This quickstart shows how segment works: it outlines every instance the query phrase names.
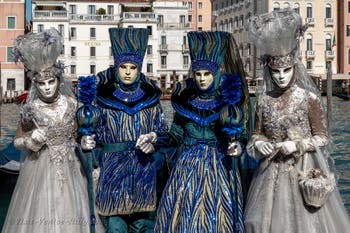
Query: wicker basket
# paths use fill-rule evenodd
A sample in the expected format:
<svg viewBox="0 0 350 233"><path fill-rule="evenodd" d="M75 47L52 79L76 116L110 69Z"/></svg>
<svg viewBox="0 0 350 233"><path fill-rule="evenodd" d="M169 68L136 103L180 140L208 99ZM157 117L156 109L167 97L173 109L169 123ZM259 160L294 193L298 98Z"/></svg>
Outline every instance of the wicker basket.
<svg viewBox="0 0 350 233"><path fill-rule="evenodd" d="M300 176L299 185L304 201L306 205L311 206L318 208L325 204L329 196L335 188L335 182L334 175L330 174L327 176L323 173L321 169L317 168L310 169Z"/></svg>

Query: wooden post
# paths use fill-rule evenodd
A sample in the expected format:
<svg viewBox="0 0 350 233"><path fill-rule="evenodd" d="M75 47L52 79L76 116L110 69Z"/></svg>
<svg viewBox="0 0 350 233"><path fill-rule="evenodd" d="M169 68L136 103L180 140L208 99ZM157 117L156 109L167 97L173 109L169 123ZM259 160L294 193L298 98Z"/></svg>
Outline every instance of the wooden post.
<svg viewBox="0 0 350 233"><path fill-rule="evenodd" d="M330 65L327 70L327 127L329 136L331 136L331 129L332 111L332 72L331 65Z"/></svg>

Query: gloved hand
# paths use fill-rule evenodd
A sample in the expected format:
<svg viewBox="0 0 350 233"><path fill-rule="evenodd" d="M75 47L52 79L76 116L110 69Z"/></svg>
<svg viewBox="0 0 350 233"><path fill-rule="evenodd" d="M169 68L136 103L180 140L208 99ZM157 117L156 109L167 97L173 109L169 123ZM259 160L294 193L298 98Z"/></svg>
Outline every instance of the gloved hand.
<svg viewBox="0 0 350 233"><path fill-rule="evenodd" d="M41 129L35 129L30 136L31 137L24 137L24 144L26 148L31 150L35 152L38 152L42 147L45 143L47 139L46 132L45 130Z"/></svg>
<svg viewBox="0 0 350 233"><path fill-rule="evenodd" d="M95 148L96 147L96 143L94 139L95 137L94 133L93 135L89 136L86 135L82 136L81 142L81 146L83 150L91 150Z"/></svg>
<svg viewBox="0 0 350 233"><path fill-rule="evenodd" d="M265 157L270 155L275 149L273 145L269 142L261 141L256 141L254 145L257 150L264 156L265 156Z"/></svg>
<svg viewBox="0 0 350 233"><path fill-rule="evenodd" d="M147 154L152 153L155 151L154 145L153 147L153 144L149 143L145 143L143 144L139 147L136 148L140 149L143 153Z"/></svg>
<svg viewBox="0 0 350 233"><path fill-rule="evenodd" d="M289 155L297 151L297 147L295 142L293 141L286 141L278 143L276 145L277 148L280 148L280 152L285 155Z"/></svg>
<svg viewBox="0 0 350 233"><path fill-rule="evenodd" d="M233 142L229 144L227 153L231 156L238 157L242 155L242 148L239 142L237 141L235 142Z"/></svg>
<svg viewBox="0 0 350 233"><path fill-rule="evenodd" d="M142 148L144 144L146 144L155 143L157 140L157 136L155 132L149 132L151 133L140 135L140 136L137 141L136 144L136 148L141 149L141 146Z"/></svg>

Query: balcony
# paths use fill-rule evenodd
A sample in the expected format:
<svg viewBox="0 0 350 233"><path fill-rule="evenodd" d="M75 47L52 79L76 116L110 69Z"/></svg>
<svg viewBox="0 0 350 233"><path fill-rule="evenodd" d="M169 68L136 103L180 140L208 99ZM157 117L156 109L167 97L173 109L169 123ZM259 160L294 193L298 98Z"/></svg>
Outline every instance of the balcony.
<svg viewBox="0 0 350 233"><path fill-rule="evenodd" d="M315 22L315 19L313 18L306 18L306 23L310 26L314 26Z"/></svg>
<svg viewBox="0 0 350 233"><path fill-rule="evenodd" d="M188 23L190 22L186 23L162 23L158 24L158 29L174 30L185 29L191 29L192 27L192 23Z"/></svg>
<svg viewBox="0 0 350 233"><path fill-rule="evenodd" d="M307 50L306 53L306 59L311 59L315 58L315 51L313 50Z"/></svg>
<svg viewBox="0 0 350 233"><path fill-rule="evenodd" d="M327 59L331 59L335 58L335 52L330 50L326 50L325 53L326 60Z"/></svg>
<svg viewBox="0 0 350 233"><path fill-rule="evenodd" d="M70 20L70 21L77 22L83 22L87 21L102 22L115 21L119 21L120 18L119 15L104 15L86 14L72 14L69 16Z"/></svg>
<svg viewBox="0 0 350 233"><path fill-rule="evenodd" d="M142 22L146 21L151 22L157 22L157 20L155 14L151 12L124 12L122 16L122 20L125 22L126 21L133 21Z"/></svg>
<svg viewBox="0 0 350 233"><path fill-rule="evenodd" d="M35 10L33 16L33 20L38 20L42 19L49 20L67 20L68 18L68 12L66 11L51 11Z"/></svg>
<svg viewBox="0 0 350 233"><path fill-rule="evenodd" d="M168 45L166 44L162 44L160 45L159 46L159 52L162 53L168 53Z"/></svg>
<svg viewBox="0 0 350 233"><path fill-rule="evenodd" d="M334 19L332 18L325 18L325 24L326 28L328 26L334 26Z"/></svg>

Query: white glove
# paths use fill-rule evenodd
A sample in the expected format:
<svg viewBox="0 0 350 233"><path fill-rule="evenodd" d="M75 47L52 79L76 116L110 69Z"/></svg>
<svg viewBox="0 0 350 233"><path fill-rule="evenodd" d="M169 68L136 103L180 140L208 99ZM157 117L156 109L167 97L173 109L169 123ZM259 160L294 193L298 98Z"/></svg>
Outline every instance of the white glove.
<svg viewBox="0 0 350 233"><path fill-rule="evenodd" d="M273 145L269 142L261 141L256 141L254 145L257 150L263 155L265 156L269 156L274 150L275 149Z"/></svg>
<svg viewBox="0 0 350 233"><path fill-rule="evenodd" d="M239 142L233 142L229 144L228 149L228 155L232 156L237 157L241 156L242 152L242 148Z"/></svg>
<svg viewBox="0 0 350 233"><path fill-rule="evenodd" d="M277 143L276 146L278 148L280 148L280 152L285 155L289 155L297 151L296 143L293 141L285 141L283 142Z"/></svg>
<svg viewBox="0 0 350 233"><path fill-rule="evenodd" d="M82 136L81 142L81 146L83 150L91 150L95 148L96 144L95 139L94 141L95 136L94 134L90 136L83 135L85 136Z"/></svg>
<svg viewBox="0 0 350 233"><path fill-rule="evenodd" d="M151 133L140 135L140 136L137 141L136 144L136 148L141 149L141 146L142 148L144 144L146 144L155 143L157 140L157 136L155 132L151 132Z"/></svg>
<svg viewBox="0 0 350 233"><path fill-rule="evenodd" d="M45 143L47 139L46 134L46 132L42 129L34 129L30 137L24 137L24 144L26 148L31 150L35 152L38 152Z"/></svg>
<svg viewBox="0 0 350 233"><path fill-rule="evenodd" d="M155 150L154 146L152 146L154 145L150 143L146 143L144 144L139 148L143 153L148 154L153 153Z"/></svg>

